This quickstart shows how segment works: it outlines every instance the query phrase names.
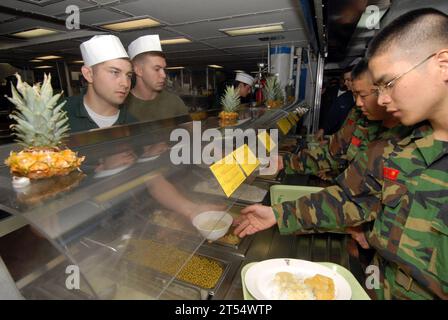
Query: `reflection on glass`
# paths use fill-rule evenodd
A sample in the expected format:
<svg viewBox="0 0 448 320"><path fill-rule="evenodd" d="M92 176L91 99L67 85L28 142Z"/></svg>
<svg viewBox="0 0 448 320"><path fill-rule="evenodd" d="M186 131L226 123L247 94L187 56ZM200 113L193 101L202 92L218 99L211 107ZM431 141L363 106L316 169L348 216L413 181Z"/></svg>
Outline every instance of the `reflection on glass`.
<svg viewBox="0 0 448 320"><path fill-rule="evenodd" d="M156 159L163 153L169 149L169 145L165 142L161 142L159 143L143 146L143 151L138 160L138 162L144 162Z"/></svg>
<svg viewBox="0 0 448 320"><path fill-rule="evenodd" d="M119 152L115 154L104 157L99 159L99 163L95 170L95 178L100 178L109 176L114 175L130 167L136 162L137 158L136 154L131 150L124 150L126 151Z"/></svg>

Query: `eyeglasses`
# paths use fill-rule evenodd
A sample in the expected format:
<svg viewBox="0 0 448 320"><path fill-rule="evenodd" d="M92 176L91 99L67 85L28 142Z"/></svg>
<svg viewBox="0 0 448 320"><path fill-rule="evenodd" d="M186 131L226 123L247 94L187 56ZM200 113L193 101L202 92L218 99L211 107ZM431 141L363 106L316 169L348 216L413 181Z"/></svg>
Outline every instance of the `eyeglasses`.
<svg viewBox="0 0 448 320"><path fill-rule="evenodd" d="M402 78L404 76L417 68L422 65L437 54L438 53L433 53L422 61L407 71L395 77L394 78L383 85L376 85L375 94L378 96L382 94L389 94L391 90L398 80Z"/></svg>

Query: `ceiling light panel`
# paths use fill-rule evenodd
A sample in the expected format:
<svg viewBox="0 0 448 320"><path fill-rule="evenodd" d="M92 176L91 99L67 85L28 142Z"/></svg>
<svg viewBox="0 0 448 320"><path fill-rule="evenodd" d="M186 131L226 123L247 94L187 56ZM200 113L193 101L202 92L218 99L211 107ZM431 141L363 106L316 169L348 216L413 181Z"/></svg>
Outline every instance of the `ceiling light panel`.
<svg viewBox="0 0 448 320"><path fill-rule="evenodd" d="M231 36L241 36L255 34L265 33L276 32L280 32L284 31L283 24L284 23L275 23L277 24L272 24L253 26L248 26L236 28L219 29L223 32Z"/></svg>
<svg viewBox="0 0 448 320"><path fill-rule="evenodd" d="M189 43L192 41L186 38L174 38L172 39L165 39L160 41L161 44L164 45L178 44L185 43Z"/></svg>
<svg viewBox="0 0 448 320"><path fill-rule="evenodd" d="M46 56L37 57L34 59L43 60L51 60L64 58L62 56L50 55Z"/></svg>
<svg viewBox="0 0 448 320"><path fill-rule="evenodd" d="M161 24L157 21L149 18L144 18L142 19L138 19L121 22L114 23L101 25L101 27L111 30L116 31L122 31L140 29L153 27L158 26Z"/></svg>
<svg viewBox="0 0 448 320"><path fill-rule="evenodd" d="M29 30L18 32L11 34L12 36L21 37L19 38L29 39L39 37L46 36L58 33L58 31L42 28L34 28Z"/></svg>
<svg viewBox="0 0 448 320"><path fill-rule="evenodd" d="M223 67L219 65L217 65L211 64L213 65L209 65L207 66L213 68L218 69L222 69Z"/></svg>

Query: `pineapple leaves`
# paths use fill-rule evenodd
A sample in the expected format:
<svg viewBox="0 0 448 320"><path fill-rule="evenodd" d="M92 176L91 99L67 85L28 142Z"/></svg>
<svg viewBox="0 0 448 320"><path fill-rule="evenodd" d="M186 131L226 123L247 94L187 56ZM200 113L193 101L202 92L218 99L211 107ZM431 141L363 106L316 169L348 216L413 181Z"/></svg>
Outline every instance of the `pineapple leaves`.
<svg viewBox="0 0 448 320"><path fill-rule="evenodd" d="M232 86L227 86L224 94L221 99L221 103L224 111L227 112L236 112L240 104L240 96L238 90L236 89Z"/></svg>
<svg viewBox="0 0 448 320"><path fill-rule="evenodd" d="M265 85L263 89L264 96L266 100L284 100L284 95L279 82L276 76L271 76L266 79L266 81Z"/></svg>
<svg viewBox="0 0 448 320"><path fill-rule="evenodd" d="M53 89L51 85L51 75L44 75L44 80L42 86L36 84L31 87L26 82L22 82L20 75L16 74L17 80L17 87L12 86L12 97L6 97L17 107L9 117L18 123L11 126L19 144L26 147L40 146L45 147L55 147L61 144L61 139L67 136L70 129L68 125L68 118L66 112L62 110L66 102L58 103L62 93L53 95Z"/></svg>
<svg viewBox="0 0 448 320"><path fill-rule="evenodd" d="M47 75L44 75L44 81L41 89L41 93L40 93L43 100L46 101L50 100L53 96L53 90L51 84L51 74Z"/></svg>

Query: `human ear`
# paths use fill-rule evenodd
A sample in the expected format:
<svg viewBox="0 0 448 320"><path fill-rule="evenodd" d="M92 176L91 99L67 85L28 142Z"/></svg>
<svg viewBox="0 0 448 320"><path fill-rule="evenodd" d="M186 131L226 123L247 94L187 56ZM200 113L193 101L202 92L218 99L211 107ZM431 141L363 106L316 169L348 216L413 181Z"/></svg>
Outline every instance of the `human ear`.
<svg viewBox="0 0 448 320"><path fill-rule="evenodd" d="M89 83L93 83L93 72L92 67L82 66L81 71L83 76L86 80Z"/></svg>
<svg viewBox="0 0 448 320"><path fill-rule="evenodd" d="M448 49L443 49L438 52L436 56L438 65L442 73L443 79L446 81L448 81Z"/></svg>
<svg viewBox="0 0 448 320"><path fill-rule="evenodd" d="M142 77L143 73L143 63L139 63L140 62L136 63L133 63L133 71L136 76Z"/></svg>

